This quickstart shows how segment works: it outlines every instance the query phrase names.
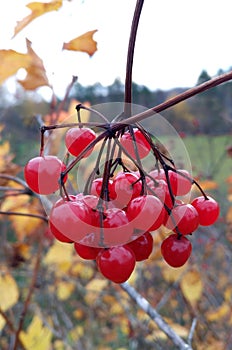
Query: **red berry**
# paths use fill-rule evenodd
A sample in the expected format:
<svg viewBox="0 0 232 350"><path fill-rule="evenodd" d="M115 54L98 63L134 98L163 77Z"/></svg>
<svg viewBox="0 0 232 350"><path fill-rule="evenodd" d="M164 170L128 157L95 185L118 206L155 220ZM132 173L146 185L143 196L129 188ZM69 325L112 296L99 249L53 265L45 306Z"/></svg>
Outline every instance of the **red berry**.
<svg viewBox="0 0 232 350"><path fill-rule="evenodd" d="M165 226L171 230L176 232L179 231L179 232L184 235L189 234L196 230L199 225L199 216L197 210L190 204L181 204L176 206L172 209L171 214L168 218L167 223L166 221Z"/></svg>
<svg viewBox="0 0 232 350"><path fill-rule="evenodd" d="M106 249L102 250L98 255L96 260L98 268L102 275L108 279L116 283L122 283L126 281L130 276L134 269L136 260L135 261L135 256L133 252L129 247L125 246L119 246Z"/></svg>
<svg viewBox="0 0 232 350"><path fill-rule="evenodd" d="M33 158L27 163L24 169L24 173L25 179L29 187L35 192L42 195L47 195L53 193L59 189L59 180L61 174L66 168L65 164L59 159L55 156L48 155L43 157L41 156ZM64 182L66 181L67 177L65 177Z"/></svg>
<svg viewBox="0 0 232 350"><path fill-rule="evenodd" d="M135 198L131 200L126 209L127 215L130 221L132 226L136 229L147 231L153 231L159 228L163 223L164 217L164 213L163 206L160 200L156 197L152 195L140 196Z"/></svg>
<svg viewBox="0 0 232 350"><path fill-rule="evenodd" d="M96 138L96 135L94 131L88 128L82 127L84 128L75 127L68 130L65 136L65 143L68 150L72 155L77 156ZM89 150L89 151L84 154L83 158L84 158L90 155L92 151L92 149Z"/></svg>
<svg viewBox="0 0 232 350"><path fill-rule="evenodd" d="M156 196L160 199L162 203L166 204L168 208L170 208L174 205L172 205L172 201L170 193L168 189L168 186L165 180L159 179L161 180L156 180L157 183L155 185L153 181L148 182L148 193Z"/></svg>
<svg viewBox="0 0 232 350"><path fill-rule="evenodd" d="M101 193L102 188L103 178L96 178L92 183L91 190L91 194L99 197ZM106 191L108 191L108 196L109 200L115 199L115 195L116 196L113 189L113 180L109 180L108 183L108 188L106 188ZM107 198L107 196L103 198L106 200Z"/></svg>
<svg viewBox="0 0 232 350"><path fill-rule="evenodd" d="M208 196L207 195L208 200L207 198L206 200L204 196L201 196L194 199L191 204L195 207L198 213L199 217L199 221L200 225L206 226L214 224L218 218L220 211L219 204L212 198Z"/></svg>
<svg viewBox="0 0 232 350"><path fill-rule="evenodd" d="M116 206L123 208L124 207L128 204L130 200L140 195L141 194L142 186L141 181L139 181L139 177L136 174L127 172L123 172L116 175L112 185L112 191L115 195L115 200Z"/></svg>
<svg viewBox="0 0 232 350"><path fill-rule="evenodd" d="M184 236L180 236L180 237L176 234L172 234L169 236L162 242L161 247L161 253L164 259L170 266L175 267L180 267L184 265L187 261L189 258L191 254L192 248L191 242Z"/></svg>
<svg viewBox="0 0 232 350"><path fill-rule="evenodd" d="M87 246L76 242L74 244L74 248L77 254L82 258L88 260L95 260L98 254L102 249L103 248L99 248Z"/></svg>
<svg viewBox="0 0 232 350"><path fill-rule="evenodd" d="M181 175L180 174L173 171L170 171L168 172L170 183L172 190L173 194L176 196L182 196L188 194L190 191L192 186L192 182L187 178L191 179L191 177L188 171L184 169L178 169L179 173L180 171L184 176ZM188 178L185 177L186 175Z"/></svg>
<svg viewBox="0 0 232 350"><path fill-rule="evenodd" d="M141 131L136 128L134 130L134 137L136 144L138 152L138 155L141 159L147 156L151 149L151 147L149 143L144 136ZM136 159L136 155L134 145L133 138L130 132L128 131L121 136L120 142L122 145L130 155L132 158Z"/></svg>
<svg viewBox="0 0 232 350"><path fill-rule="evenodd" d="M153 248L153 238L150 232L145 232L143 235L131 242L126 245L133 251L135 255L136 261L142 261L148 259L148 258L152 252Z"/></svg>
<svg viewBox="0 0 232 350"><path fill-rule="evenodd" d="M102 232L103 238L103 242L104 246L108 247L125 244L132 239L133 231L126 214L122 209L116 208L111 208L106 210L104 214L103 227L104 228ZM100 230L100 235L101 233L101 228Z"/></svg>
<svg viewBox="0 0 232 350"><path fill-rule="evenodd" d="M56 236L58 235L63 235L69 239L74 242L80 242L90 235L95 236L95 228L94 223L95 213L84 202L80 200L76 200L71 197L71 201L61 199L56 202L53 206L49 218L49 222L52 233Z"/></svg>

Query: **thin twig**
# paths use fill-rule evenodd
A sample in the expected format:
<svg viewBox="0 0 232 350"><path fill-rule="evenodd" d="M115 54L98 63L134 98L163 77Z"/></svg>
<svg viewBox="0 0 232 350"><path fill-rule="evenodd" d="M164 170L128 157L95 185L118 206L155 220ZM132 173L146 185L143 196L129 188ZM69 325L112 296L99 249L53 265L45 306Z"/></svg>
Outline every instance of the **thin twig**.
<svg viewBox="0 0 232 350"><path fill-rule="evenodd" d="M131 298L157 325L177 347L181 350L192 350L192 347L183 340L164 320L160 314L150 305L148 301L137 292L131 285L126 282L121 284L121 287Z"/></svg>
<svg viewBox="0 0 232 350"><path fill-rule="evenodd" d="M198 94L217 86L228 81L232 79L232 71L230 71L230 72L222 74L203 83L187 90L186 91L175 96L162 103L151 108L146 111L140 113L129 118L125 119L120 123L124 124L126 123L129 124L135 124L135 123L143 120L155 114L153 113L159 113L177 104Z"/></svg>
<svg viewBox="0 0 232 350"><path fill-rule="evenodd" d="M9 329L12 334L15 334L16 331L13 324L6 314L1 308L0 306L0 314L5 321ZM19 339L19 343L22 350L26 350L26 349L20 338Z"/></svg>
<svg viewBox="0 0 232 350"><path fill-rule="evenodd" d="M47 216L45 216L37 214L26 213L10 211L0 211L0 215L5 215L12 216L10 215L18 216L29 217L44 220L42 221L48 222L48 220Z"/></svg>
<svg viewBox="0 0 232 350"><path fill-rule="evenodd" d="M192 323L189 333L188 338L188 344L191 345L192 343L192 341L194 333L197 323L197 319L198 318L194 317Z"/></svg>
<svg viewBox="0 0 232 350"><path fill-rule="evenodd" d="M138 26L141 13L143 6L144 0L137 0L131 27L131 31L129 40L127 56L126 74L125 83L125 95L124 102L125 100L124 111L126 117L131 116L131 112L132 92L132 73L134 54L135 44L137 33Z"/></svg>
<svg viewBox="0 0 232 350"><path fill-rule="evenodd" d="M22 331L23 325L25 321L25 317L27 313L30 303L32 296L33 295L37 279L39 269L41 260L41 256L43 245L43 239L41 235L39 242L36 258L32 277L30 285L28 289L28 293L24 303L22 312L21 313L19 322L18 327L16 331L15 336L13 350L17 350L20 339L20 332Z"/></svg>

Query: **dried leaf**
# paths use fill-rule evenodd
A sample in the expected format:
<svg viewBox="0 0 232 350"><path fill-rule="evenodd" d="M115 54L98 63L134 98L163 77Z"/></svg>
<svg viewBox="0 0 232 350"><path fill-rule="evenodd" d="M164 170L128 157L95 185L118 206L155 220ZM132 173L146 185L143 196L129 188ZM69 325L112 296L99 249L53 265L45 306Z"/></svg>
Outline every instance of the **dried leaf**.
<svg viewBox="0 0 232 350"><path fill-rule="evenodd" d="M32 21L45 13L57 10L62 6L62 0L54 0L48 3L34 2L33 2L26 5L26 7L30 9L31 13L20 21L18 21L14 31L14 36L15 36Z"/></svg>
<svg viewBox="0 0 232 350"><path fill-rule="evenodd" d="M203 284L200 273L196 270L191 270L186 273L181 280L180 285L182 292L184 296L189 302L191 304L194 306L200 299L202 295L203 289Z"/></svg>
<svg viewBox="0 0 232 350"><path fill-rule="evenodd" d="M201 187L204 191L208 191L217 189L218 187L218 183L212 180L207 180L203 181L200 181L199 183Z"/></svg>
<svg viewBox="0 0 232 350"><path fill-rule="evenodd" d="M226 222L228 223L232 223L232 206L230 207L229 208L226 215Z"/></svg>
<svg viewBox="0 0 232 350"><path fill-rule="evenodd" d="M13 305L17 303L19 296L19 292L17 284L11 274L7 272L0 275L0 306L3 311L5 311L12 307Z"/></svg>
<svg viewBox="0 0 232 350"><path fill-rule="evenodd" d="M34 90L42 86L50 86L42 60L39 57L33 50L31 46L31 42L27 39L26 40L28 54L31 58L30 64L26 67L27 74L25 79L23 80L18 80L18 82L22 85L25 90Z"/></svg>
<svg viewBox="0 0 232 350"><path fill-rule="evenodd" d="M17 72L20 68L24 68L27 69L31 63L32 59L32 58L29 54L25 54L17 52L13 50L0 50L0 84L1 84L8 78L13 75L17 73Z"/></svg>
<svg viewBox="0 0 232 350"><path fill-rule="evenodd" d="M226 316L230 313L231 307L228 302L224 302L222 305L215 310L207 312L206 315L207 320L212 322L215 321L216 321Z"/></svg>
<svg viewBox="0 0 232 350"><path fill-rule="evenodd" d="M70 244L65 244L58 241L55 241L54 243L48 251L44 259L44 263L47 265L55 265L56 269L64 264L70 266L71 266L72 262L73 254L73 246Z"/></svg>
<svg viewBox="0 0 232 350"><path fill-rule="evenodd" d="M20 334L20 338L23 343L26 350L49 350L51 345L52 333L52 331L47 327L43 326L43 323L41 319L36 315L35 315L32 320L26 332L22 331Z"/></svg>
<svg viewBox="0 0 232 350"><path fill-rule="evenodd" d="M65 50L78 51L85 52L91 56L95 53L97 49L97 45L96 41L93 40L93 35L98 31L96 30L92 30L94 31L89 31L78 37L68 42L63 44L63 49Z"/></svg>
<svg viewBox="0 0 232 350"><path fill-rule="evenodd" d="M71 295L73 292L75 288L75 284L71 282L64 281L60 281L57 286L57 293L56 291L57 297L58 299L63 301L68 299Z"/></svg>
<svg viewBox="0 0 232 350"><path fill-rule="evenodd" d="M162 270L162 274L164 278L167 282L172 283L180 279L183 275L187 269L188 268L188 264L186 264L183 266L177 269L175 268L173 268L162 261L161 265L160 263Z"/></svg>

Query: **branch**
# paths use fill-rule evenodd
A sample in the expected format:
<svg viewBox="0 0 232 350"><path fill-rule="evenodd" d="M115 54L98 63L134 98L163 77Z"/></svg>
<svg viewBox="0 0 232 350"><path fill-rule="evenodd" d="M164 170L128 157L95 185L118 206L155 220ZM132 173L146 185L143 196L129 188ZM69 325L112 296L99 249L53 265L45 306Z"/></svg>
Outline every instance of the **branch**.
<svg viewBox="0 0 232 350"><path fill-rule="evenodd" d="M7 325L9 328L10 332L14 334L16 331L13 324L6 314L1 308L0 306L0 314L5 321ZM22 349L22 350L26 350L25 346L24 345L20 339L19 338L19 343Z"/></svg>
<svg viewBox="0 0 232 350"><path fill-rule="evenodd" d="M152 116L155 113L159 113L187 99L212 88L215 87L232 79L232 71L228 72L221 75L220 75L201 84L189 89L182 93L177 95L158 105L149 109L146 111L133 116L123 120L121 123L134 124L147 118Z"/></svg>
<svg viewBox="0 0 232 350"><path fill-rule="evenodd" d="M48 222L48 218L45 216L37 214L26 213L18 212L9 211L5 212L6 211L0 211L0 215L6 215L11 216L9 215L21 216L35 218L40 219L46 222Z"/></svg>
<svg viewBox="0 0 232 350"><path fill-rule="evenodd" d="M145 0L137 0L136 6L135 8L134 15L131 27L131 31L129 40L127 58L126 74L125 85L125 94L124 102L125 100L124 112L126 116L130 116L131 114L131 107L130 105L132 101L132 71L134 54L135 44L138 26L141 13L144 1Z"/></svg>
<svg viewBox="0 0 232 350"><path fill-rule="evenodd" d="M15 333L15 339L13 347L13 350L17 350L18 349L18 345L20 341L20 333L23 327L23 326L25 319L30 303L35 287L39 269L41 260L41 256L43 245L43 238L41 235L39 242L39 244L35 262L34 269L30 285L28 289L28 293L26 297L20 317L20 321L19 322L18 327Z"/></svg>
<svg viewBox="0 0 232 350"><path fill-rule="evenodd" d="M185 343L183 339L177 334L174 331L164 320L160 314L151 306L147 300L143 297L130 285L126 282L121 284L121 287L131 298L157 325L180 350L192 350L192 348L189 344Z"/></svg>

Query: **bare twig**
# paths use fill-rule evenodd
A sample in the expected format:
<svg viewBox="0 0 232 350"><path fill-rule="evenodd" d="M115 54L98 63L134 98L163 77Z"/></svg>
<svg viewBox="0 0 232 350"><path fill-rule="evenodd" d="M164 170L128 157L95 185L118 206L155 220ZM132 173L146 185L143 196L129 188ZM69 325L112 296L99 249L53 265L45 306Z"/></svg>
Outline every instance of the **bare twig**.
<svg viewBox="0 0 232 350"><path fill-rule="evenodd" d="M13 324L6 314L1 308L0 306L0 315L2 316L6 323L8 327L10 332L13 334L15 334L16 331ZM22 350L26 350L25 346L24 345L21 340L20 338L18 342Z"/></svg>
<svg viewBox="0 0 232 350"><path fill-rule="evenodd" d="M35 260L35 263L32 277L30 285L28 288L28 293L24 302L23 308L21 313L19 322L18 327L15 333L15 336L13 350L17 350L20 339L20 333L23 327L23 326L25 319L30 303L35 287L37 279L39 269L41 260L41 256L43 245L43 239L41 235L39 242L37 253Z"/></svg>
<svg viewBox="0 0 232 350"><path fill-rule="evenodd" d="M121 284L121 287L135 302L157 325L177 347L181 350L192 350L192 347L181 338L164 320L160 314L150 305L148 301L137 292L131 285L126 282Z"/></svg>
<svg viewBox="0 0 232 350"><path fill-rule="evenodd" d="M131 31L129 40L127 58L126 74L125 83L125 95L124 99L125 103L124 110L125 116L131 116L131 107L130 105L132 101L132 73L133 63L135 44L137 33L138 26L141 13L143 6L144 0L137 0L132 23L131 27Z"/></svg>
<svg viewBox="0 0 232 350"><path fill-rule="evenodd" d="M5 215L12 216L10 215L21 216L35 218L40 219L46 222L48 222L48 220L47 216L43 216L43 215L27 213L17 212L10 211L4 212L6 211L0 211L0 215Z"/></svg>

